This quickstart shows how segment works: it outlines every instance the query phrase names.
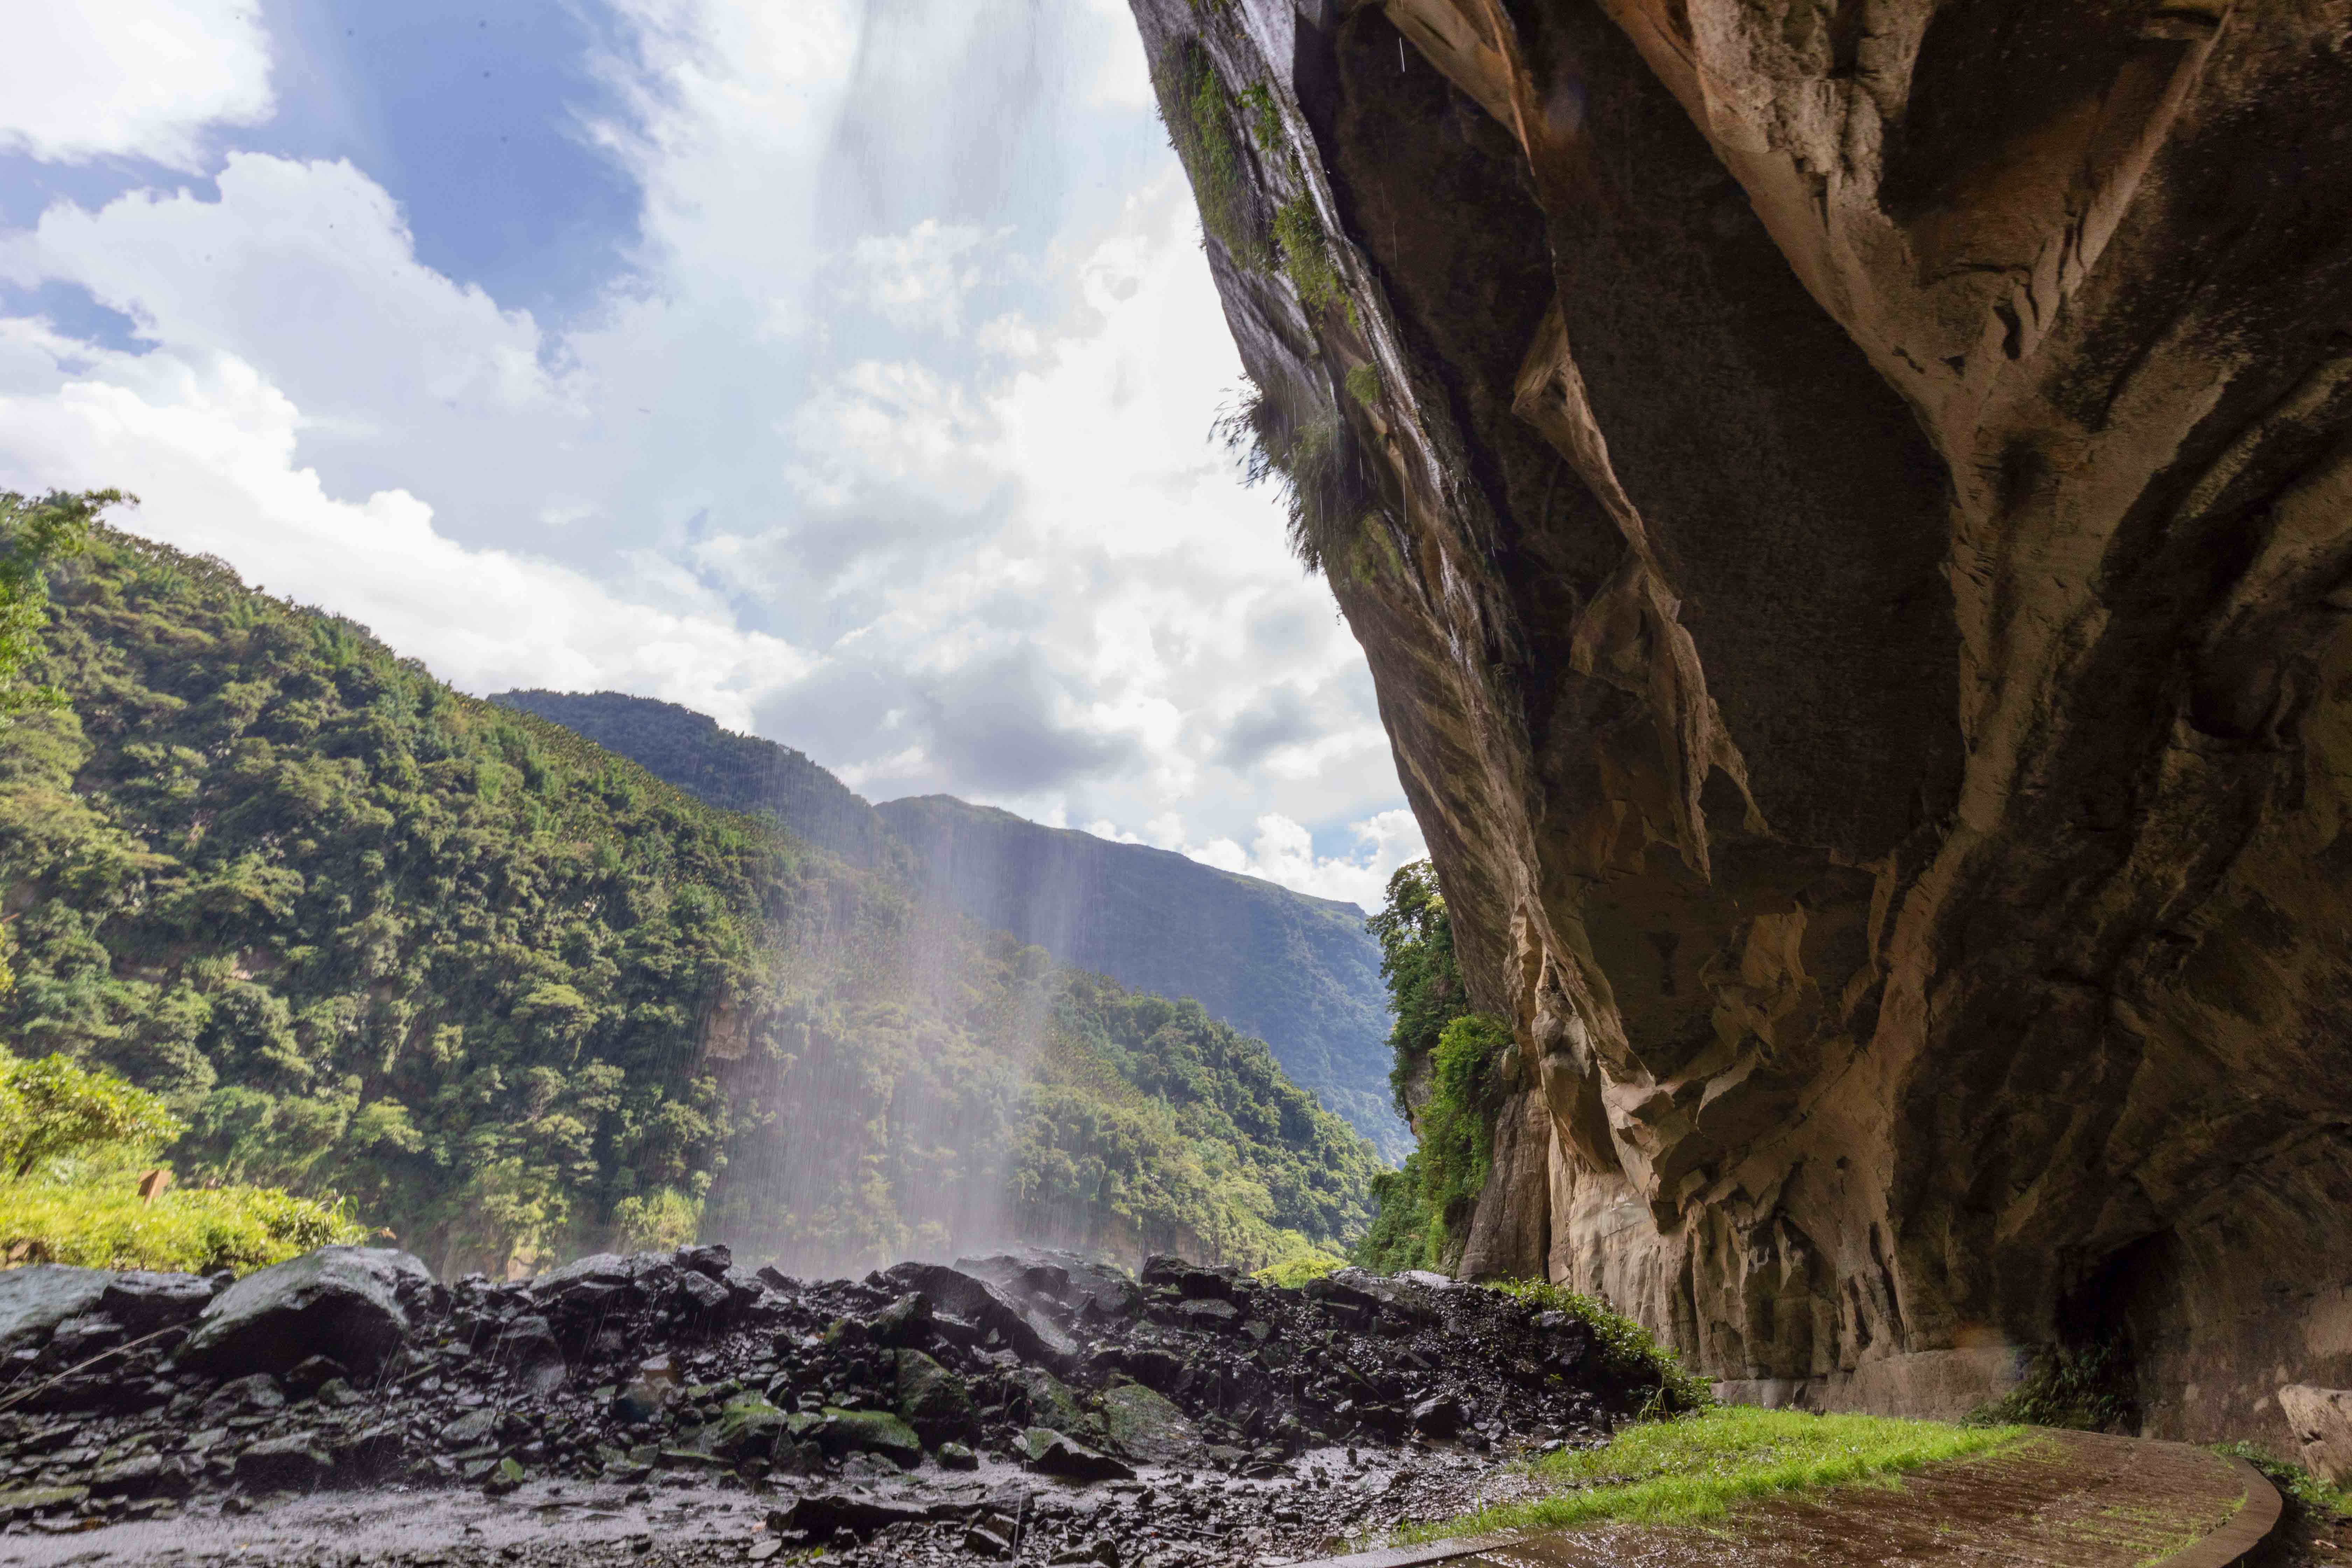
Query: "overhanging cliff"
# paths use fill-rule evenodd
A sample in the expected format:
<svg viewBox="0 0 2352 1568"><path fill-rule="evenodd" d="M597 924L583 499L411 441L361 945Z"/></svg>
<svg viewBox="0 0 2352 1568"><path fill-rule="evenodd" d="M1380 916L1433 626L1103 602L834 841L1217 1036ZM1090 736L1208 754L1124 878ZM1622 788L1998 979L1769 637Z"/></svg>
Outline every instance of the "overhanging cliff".
<svg viewBox="0 0 2352 1568"><path fill-rule="evenodd" d="M2148 1428L2188 1436L2258 1428L2281 1381L2352 1382L2352 934L2342 827L2352 782L2352 471L2343 442L2352 402L2352 4L1944 0L1130 0L1202 207L1210 260L1261 404L1243 434L1296 487L1296 531L1361 640L1480 1005L1517 1023L1517 1084L1463 1270L1549 1274L1638 1313L1717 1375L1829 1404L1956 1412L1998 1391L2052 1342L2127 1343Z"/></svg>

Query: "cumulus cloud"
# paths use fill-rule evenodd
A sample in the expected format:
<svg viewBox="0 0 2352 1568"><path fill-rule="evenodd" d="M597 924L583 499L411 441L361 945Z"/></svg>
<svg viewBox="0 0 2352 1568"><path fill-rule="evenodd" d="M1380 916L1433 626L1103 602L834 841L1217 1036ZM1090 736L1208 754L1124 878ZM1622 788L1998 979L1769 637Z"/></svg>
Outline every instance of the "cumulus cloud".
<svg viewBox="0 0 2352 1568"><path fill-rule="evenodd" d="M257 123L272 112L268 37L253 0L75 0L68 4L26 4L10 7L0 60L0 151L24 153L42 161L71 163L106 157L139 157L182 170L201 171L207 127Z"/></svg>
<svg viewBox="0 0 2352 1568"><path fill-rule="evenodd" d="M1347 852L1318 856L1307 827L1276 813L1258 817L1255 836L1247 849L1229 837L1196 843L1188 838L1181 816L1169 813L1150 821L1142 834L1130 833L1106 820L1091 823L1087 829L1099 837L1173 850L1222 869L1271 880L1312 895L1350 902L1369 911L1381 907L1389 878L1398 867L1426 857L1426 847L1418 825L1409 810L1396 807L1349 825Z"/></svg>
<svg viewBox="0 0 2352 1568"><path fill-rule="evenodd" d="M135 190L89 207L62 203L0 241L0 282L79 288L131 321L129 353L19 319L0 331L0 486L123 484L146 499L131 527L227 558L276 590L353 616L463 687L618 688L683 702L807 751L874 798L940 790L1160 844L1329 896L1375 901L1389 868L1415 852L1361 658L1325 592L1289 559L1273 498L1244 488L1205 428L1239 374L1181 177L1149 112L1132 24L1114 0L895 0L859 24L839 0L749 8L707 0L623 0L612 49L593 66L615 113L590 132L644 193L630 270L577 319L543 321L425 266L400 205L352 163L234 152L209 192Z"/></svg>
<svg viewBox="0 0 2352 1568"><path fill-rule="evenodd" d="M114 521L239 565L273 593L351 616L401 649L430 648L437 673L478 692L510 686L590 687L616 684L690 705L739 726L748 724L755 699L807 669L809 659L781 639L737 631L717 616L670 613L624 598L573 572L507 552L465 547L436 531L431 509L404 490L382 490L359 500L338 500L290 459L299 414L289 399L236 358L98 354L20 321L0 323L0 489L123 487L141 496L142 510Z"/></svg>

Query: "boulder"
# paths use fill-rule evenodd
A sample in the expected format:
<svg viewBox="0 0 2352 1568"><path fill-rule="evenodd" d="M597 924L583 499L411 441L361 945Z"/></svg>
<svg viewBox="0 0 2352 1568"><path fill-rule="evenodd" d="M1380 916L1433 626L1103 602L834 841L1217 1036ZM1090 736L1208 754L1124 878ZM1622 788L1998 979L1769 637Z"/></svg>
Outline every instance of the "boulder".
<svg viewBox="0 0 2352 1568"><path fill-rule="evenodd" d="M236 1457L235 1474L237 1483L251 1491L310 1490L326 1482L332 1470L332 1460L320 1446L316 1434L307 1431L299 1431L250 1444Z"/></svg>
<svg viewBox="0 0 2352 1568"><path fill-rule="evenodd" d="M194 1320L217 1293L230 1283L231 1278L226 1271L211 1276L151 1271L126 1271L110 1275L98 1310L122 1324L126 1332L135 1338Z"/></svg>
<svg viewBox="0 0 2352 1568"><path fill-rule="evenodd" d="M918 1290L901 1293L892 1303L866 1321L867 1333L875 1343L891 1347L919 1346L928 1342L935 1331L933 1308L929 1297Z"/></svg>
<svg viewBox="0 0 2352 1568"><path fill-rule="evenodd" d="M2281 1408L2302 1450L2305 1468L2329 1483L2339 1485L2352 1479L2352 1391L2297 1384L2283 1387L2277 1392Z"/></svg>
<svg viewBox="0 0 2352 1568"><path fill-rule="evenodd" d="M1010 1381L1022 1392L1027 1409L1031 1424L1098 1438L1101 1431L1100 1417L1089 1410L1070 1387L1041 1368L1021 1368L1011 1374Z"/></svg>
<svg viewBox="0 0 2352 1568"><path fill-rule="evenodd" d="M802 1531L819 1542L842 1530L863 1537L895 1524L923 1522L929 1517L924 1505L906 1500L834 1492L801 1496L788 1508L772 1512L769 1521L772 1530Z"/></svg>
<svg viewBox="0 0 2352 1568"><path fill-rule="evenodd" d="M103 1497L143 1498L159 1496L179 1498L187 1496L194 1485L180 1463L154 1454L144 1454L98 1468L89 1475L89 1485L93 1495Z"/></svg>
<svg viewBox="0 0 2352 1568"><path fill-rule="evenodd" d="M736 1400L724 1407L710 1438L711 1452L732 1462L772 1458L779 1440L789 1436L790 1415L759 1395Z"/></svg>
<svg viewBox="0 0 2352 1568"><path fill-rule="evenodd" d="M1160 1466L1180 1466L1196 1462L1202 1443L1199 1431L1175 1405L1156 1392L1137 1383L1121 1383L1103 1394L1101 1414L1109 1446L1119 1454L1139 1462Z"/></svg>
<svg viewBox="0 0 2352 1568"><path fill-rule="evenodd" d="M97 1311L113 1276L103 1270L45 1264L0 1271L0 1354L44 1346L58 1325L69 1320Z"/></svg>
<svg viewBox="0 0 2352 1568"><path fill-rule="evenodd" d="M1019 1449L1029 1468L1040 1474L1078 1481L1133 1479L1133 1468L1118 1459L1097 1450L1059 1431L1045 1427L1031 1427L1024 1431L1019 1442Z"/></svg>
<svg viewBox="0 0 2352 1568"><path fill-rule="evenodd" d="M313 1355L329 1355L360 1376L373 1376L409 1337L410 1317L404 1301L437 1289L422 1263L411 1255L392 1249L331 1246L242 1278L208 1303L179 1355L183 1365L228 1376L256 1373L285 1373Z"/></svg>
<svg viewBox="0 0 2352 1568"><path fill-rule="evenodd" d="M920 1351L904 1348L896 1352L896 1408L900 1418L911 1426L928 1447L977 1435L977 1416L965 1381Z"/></svg>
<svg viewBox="0 0 2352 1568"><path fill-rule="evenodd" d="M215 1424L240 1415L265 1415L283 1408L287 1402L277 1379L266 1373L256 1373L224 1383L205 1399L198 1415L206 1425Z"/></svg>
<svg viewBox="0 0 2352 1568"><path fill-rule="evenodd" d="M1184 1300L1177 1309L1177 1317L1185 1328L1192 1331L1222 1334L1233 1331L1240 1324L1241 1310L1230 1301L1216 1297Z"/></svg>
<svg viewBox="0 0 2352 1568"><path fill-rule="evenodd" d="M1015 1300L1009 1292L973 1275L940 1264L908 1262L871 1276L887 1289L924 1293L936 1312L970 1325L982 1336L993 1332L1022 1359L1066 1373L1078 1363L1082 1354L1076 1342L1043 1311Z"/></svg>
<svg viewBox="0 0 2352 1568"><path fill-rule="evenodd" d="M921 1462L922 1444L913 1427L897 1416L884 1411L824 1409L822 1422L814 1430L815 1439L826 1454L836 1457L853 1453L870 1453L888 1460L904 1469L912 1469Z"/></svg>
<svg viewBox="0 0 2352 1568"><path fill-rule="evenodd" d="M1449 1437L1459 1432L1466 1422L1466 1412L1459 1400L1450 1395L1439 1395L1424 1399L1412 1406L1410 1416L1414 1428L1425 1435L1435 1437Z"/></svg>
<svg viewBox="0 0 2352 1568"><path fill-rule="evenodd" d="M500 1413L486 1407L470 1411L455 1418L442 1426L436 1435L436 1440L445 1449L460 1450L475 1447L491 1440L499 1428Z"/></svg>

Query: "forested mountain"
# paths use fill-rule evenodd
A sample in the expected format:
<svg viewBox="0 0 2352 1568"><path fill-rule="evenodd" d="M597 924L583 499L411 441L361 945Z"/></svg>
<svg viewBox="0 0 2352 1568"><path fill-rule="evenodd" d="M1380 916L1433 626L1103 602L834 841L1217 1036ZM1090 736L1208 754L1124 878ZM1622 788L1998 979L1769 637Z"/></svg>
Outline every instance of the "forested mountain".
<svg viewBox="0 0 2352 1568"><path fill-rule="evenodd" d="M561 724L609 751L634 761L706 803L737 814L772 813L797 838L865 868L904 874L911 859L871 805L821 765L791 747L723 730L714 719L679 705L614 693L571 693L532 689L497 693L488 700Z"/></svg>
<svg viewBox="0 0 2352 1568"><path fill-rule="evenodd" d="M920 796L870 806L813 761L786 746L722 730L714 721L677 706L614 692L574 694L530 690L502 693L490 700L562 723L714 805L772 813L794 832L906 878L931 907L952 910L1045 948L1060 960L1139 989L1199 1000L1212 1016L1269 1044L1286 1072L1362 1132L1391 1160L1402 1160L1412 1140L1390 1102L1386 1003L1378 952L1355 905L1303 896L1271 882L1222 871L1177 854L1053 827L947 796Z"/></svg>
<svg viewBox="0 0 2352 1568"><path fill-rule="evenodd" d="M88 555L53 575L54 607L34 674L70 700L0 731L0 868L12 987L0 1002L0 1031L20 1053L59 1051L163 1091L192 1128L172 1153L184 1180L242 1179L342 1194L441 1269L517 1268L594 1246L702 1233L816 1269L1010 1238L1183 1247L1249 1262L1360 1229L1371 1152L1282 1074L1266 1050L1185 1004L1134 994L961 919L928 917L904 889L753 818L710 807L560 726L458 695L352 624L253 594L222 563L106 531Z"/></svg>

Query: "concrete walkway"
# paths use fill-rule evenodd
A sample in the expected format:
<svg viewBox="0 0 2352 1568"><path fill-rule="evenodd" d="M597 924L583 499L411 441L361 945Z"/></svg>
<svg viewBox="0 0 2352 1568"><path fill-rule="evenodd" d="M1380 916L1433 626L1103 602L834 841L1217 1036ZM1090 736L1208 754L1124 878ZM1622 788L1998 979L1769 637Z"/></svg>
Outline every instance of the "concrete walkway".
<svg viewBox="0 0 2352 1568"><path fill-rule="evenodd" d="M2256 1546L2279 1518L2280 1499L2252 1467L2186 1445L2053 1431L2000 1454L1920 1471L1895 1486L1865 1486L1754 1505L1707 1529L1615 1526L1360 1553L1300 1568L1407 1568L1441 1562L1454 1568L1862 1568L1941 1563L1989 1568L2231 1568Z"/></svg>

